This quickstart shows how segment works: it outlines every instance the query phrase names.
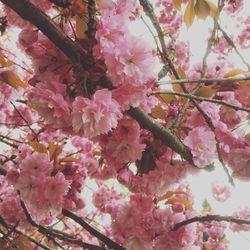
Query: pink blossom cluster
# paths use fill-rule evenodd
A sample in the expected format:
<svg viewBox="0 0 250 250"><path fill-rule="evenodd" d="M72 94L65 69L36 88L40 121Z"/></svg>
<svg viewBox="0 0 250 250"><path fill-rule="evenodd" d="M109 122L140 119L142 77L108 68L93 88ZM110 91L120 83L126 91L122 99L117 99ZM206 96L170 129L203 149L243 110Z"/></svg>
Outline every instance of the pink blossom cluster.
<svg viewBox="0 0 250 250"><path fill-rule="evenodd" d="M24 213L22 208L21 208L19 195L13 187L13 186L8 185L8 183L4 177L0 175L0 212L1 216L5 221L5 222L14 226L18 223L22 225L22 224L26 222Z"/></svg>
<svg viewBox="0 0 250 250"><path fill-rule="evenodd" d="M114 239L129 250L136 249L152 250L165 249L176 250L193 249L197 250L206 246L214 249L227 250L227 242L225 236L226 222L221 222L189 224L180 228L176 231L172 230L173 226L178 223L193 217L197 216L197 212L194 211L192 207L194 200L192 196L190 188L186 185L180 185L175 191L171 192L172 196L168 194L164 207L159 206L160 199L154 195L136 194L130 194L129 201L125 201L124 196L118 193L113 189L109 189L102 184L94 194L93 199L94 204L101 212L110 214L111 218L111 228L113 233Z"/></svg>
<svg viewBox="0 0 250 250"><path fill-rule="evenodd" d="M224 37L218 37L215 43L215 45L213 49L213 53L214 52L218 55L218 59L224 60L222 59L230 52L231 52L232 49L227 41Z"/></svg>
<svg viewBox="0 0 250 250"><path fill-rule="evenodd" d="M218 185L214 184L212 187L212 194L215 199L220 202L224 202L225 201L230 197L232 193L230 187L225 185L225 186Z"/></svg>
<svg viewBox="0 0 250 250"><path fill-rule="evenodd" d="M83 208L84 208L85 204L84 200L81 194L83 190L85 182L85 180L87 176L86 169L84 168L79 164L73 164L68 163L64 168L63 173L65 177L65 178L70 184L69 190L64 198L64 203L63 207L70 210L79 210Z"/></svg>
<svg viewBox="0 0 250 250"><path fill-rule="evenodd" d="M138 106L146 97L146 85L156 78L156 73L154 69L156 60L153 50L142 37L136 36L129 31L128 25L131 20L136 19L138 15L137 10L138 3L136 0L130 1L120 1L101 1L99 5L100 11L102 15L100 22L98 24L98 28L96 33L96 37L98 44L95 48L95 56L104 60L107 68L107 73L112 81L113 85L117 87L114 91L114 97L120 105L122 110L127 110L131 106Z"/></svg>
<svg viewBox="0 0 250 250"><path fill-rule="evenodd" d="M201 168L202 168L208 165L212 164L217 157L216 144L215 137L213 132L210 128L204 127L196 127L191 130L188 135L184 140L184 144L189 147L193 155L193 160L195 165Z"/></svg>
<svg viewBox="0 0 250 250"><path fill-rule="evenodd" d="M247 119L248 115L246 112L239 110L238 111L230 109L226 106L221 106L220 111L220 117L222 122L226 124L229 129L231 128L232 129L243 122ZM226 100L227 102L236 106L242 107L242 104L235 98L235 94L232 92L222 92L217 95L223 98L223 100Z"/></svg>
<svg viewBox="0 0 250 250"><path fill-rule="evenodd" d="M220 222L214 221L211 223L199 223L198 226L198 230L203 233L202 234L203 242L203 246L208 246L212 249L225 250L229 249L228 248L227 240L225 239L226 235L225 234L225 230L227 227L226 223L224 222Z"/></svg>
<svg viewBox="0 0 250 250"><path fill-rule="evenodd" d="M248 220L250 219L250 209L249 207L245 207L240 209L239 208L239 212L238 210L234 215L235 218L243 219ZM241 224L231 223L230 227L232 231L236 232L243 231L249 231L250 229L250 225Z"/></svg>
<svg viewBox="0 0 250 250"><path fill-rule="evenodd" d="M239 35L237 39L237 43L244 49L249 49L250 47L250 42L249 44L250 36L250 17L248 16L246 20L244 22L244 28Z"/></svg>
<svg viewBox="0 0 250 250"><path fill-rule="evenodd" d="M116 127L118 123L118 120L122 118L122 115L119 108L120 108L119 104L112 98L112 93L107 89L103 89L101 90L97 90L93 96L91 100L78 96L73 103L72 120L73 129L75 133L78 133L86 137L94 137L98 135L108 133L111 129Z"/></svg>
<svg viewBox="0 0 250 250"><path fill-rule="evenodd" d="M173 7L173 5L172 0L158 0L156 3L156 7L157 7L161 9L160 12L159 21L163 26L165 31L175 38L177 38L178 37L180 28L182 24L182 15L179 14Z"/></svg>
<svg viewBox="0 0 250 250"><path fill-rule="evenodd" d="M8 173L7 179L9 183L13 185L15 189L19 191L21 199L24 201L33 216L36 220L41 221L47 219L52 215L59 213L63 205L64 199L69 187L70 182L66 180L64 175L60 172L56 174L52 174L54 169L53 165L49 160L46 154L36 153L26 155L25 159L22 160L19 165L19 169L12 168Z"/></svg>
<svg viewBox="0 0 250 250"><path fill-rule="evenodd" d="M176 42L175 47L175 54L174 63L180 67L180 66L185 70L187 70L188 69L190 64L189 43L184 41L179 41L181 42Z"/></svg>
<svg viewBox="0 0 250 250"><path fill-rule="evenodd" d="M124 117L119 123L116 129L111 133L105 136L101 137L100 145L102 146L103 150L102 149L103 154L108 162L117 170L125 164L130 162L134 162L140 159L145 146L140 138L140 128L138 123L130 118Z"/></svg>
<svg viewBox="0 0 250 250"><path fill-rule="evenodd" d="M74 81L70 67L66 62L66 56L57 48L54 45L49 39L35 29L30 24L22 30L19 35L18 44L21 49L25 50L26 54L32 59L32 64L35 74L29 81L29 84L35 88L29 88L27 95L30 104L38 113L43 119L48 128L55 129L63 129L66 131L70 131L72 126L71 121L71 105L72 101L70 97L67 93L72 90L67 85ZM69 72L66 75L65 72Z"/></svg>
<svg viewBox="0 0 250 250"><path fill-rule="evenodd" d="M10 112L9 102L10 104L10 102L15 100L18 96L18 92L14 89L8 85L0 81L0 108L1 110L0 115L0 119L1 121L5 121L8 116Z"/></svg>
<svg viewBox="0 0 250 250"><path fill-rule="evenodd" d="M246 179L248 175L249 177L247 165L249 157L248 149L249 145L248 141L243 137L243 133L237 131L234 133L230 132L231 129L241 124L247 117L246 112L233 110L225 106L211 103L202 102L200 106L204 112L209 118L215 128L215 134L211 129L207 124L203 116L196 109L192 111L192 113L187 119L187 126L191 129L187 136L183 140L184 144L190 148L194 158L194 162L199 168L213 163L217 158L217 152L215 136L216 133L217 138L220 142L220 146L222 151L222 155L226 160L232 169L235 176L242 177L245 173ZM241 107L241 103L235 98L234 92L221 92L217 93L218 97L228 102ZM236 157L237 154L243 157Z"/></svg>
<svg viewBox="0 0 250 250"><path fill-rule="evenodd" d="M97 209L103 213L107 213L112 214L118 212L119 206L120 204L124 203L124 198L125 198L123 194L119 193L113 188L110 189L105 186L106 185L101 185L98 190L98 191L93 194L93 204Z"/></svg>
<svg viewBox="0 0 250 250"><path fill-rule="evenodd" d="M228 0L224 1L226 2L225 10L228 14L233 15L234 15L241 11L244 6L244 1L242 0Z"/></svg>
<svg viewBox="0 0 250 250"><path fill-rule="evenodd" d="M125 168L121 170L118 174L118 179L123 185L127 186L130 191L134 193L142 193L150 195L156 194L157 195L162 195L169 189L186 177L187 174L190 170L190 165L184 161L176 160L169 162L169 154L166 153L160 158L156 161L156 165L155 169L148 172L148 173L141 176L139 175L134 175L131 170Z"/></svg>

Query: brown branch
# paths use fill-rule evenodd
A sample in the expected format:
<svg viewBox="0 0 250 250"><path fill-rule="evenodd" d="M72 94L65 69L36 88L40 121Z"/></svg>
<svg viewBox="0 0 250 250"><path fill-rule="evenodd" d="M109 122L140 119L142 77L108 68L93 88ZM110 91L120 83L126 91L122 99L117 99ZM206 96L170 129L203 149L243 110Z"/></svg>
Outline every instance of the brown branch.
<svg viewBox="0 0 250 250"><path fill-rule="evenodd" d="M133 108L131 108L128 112L130 116L137 120L142 128L145 128L152 132L156 137L156 138L160 139L163 143L167 145L176 152L178 153L185 159L189 162L192 163L192 155L188 148L182 143L180 142L178 138L171 130L164 127L158 123L152 118L139 109Z"/></svg>
<svg viewBox="0 0 250 250"><path fill-rule="evenodd" d="M83 242L79 239L72 236L61 231L43 226L38 224L33 220L26 207L25 203L21 200L20 202L21 206L22 207L28 221L33 227L37 228L39 232L47 236L49 240L52 236L53 237L57 238L65 242L67 242L79 245L85 249L94 250L105 250L105 248L87 243Z"/></svg>
<svg viewBox="0 0 250 250"><path fill-rule="evenodd" d="M198 217L194 217L190 219L183 221L174 225L172 230L175 231L176 231L183 226L196 222L202 222L202 223L214 221L222 221L234 223L242 225L250 225L250 221L249 220L239 219L232 216L211 215L205 215L207 216Z"/></svg>
<svg viewBox="0 0 250 250"><path fill-rule="evenodd" d="M29 240L34 243L38 246L39 246L43 249L48 250L52 250L52 249L45 245L28 235L17 229L17 227L13 227L8 225L0 215L0 224L5 227L8 231L8 233L11 232L11 233L13 232L19 235L23 236Z"/></svg>
<svg viewBox="0 0 250 250"><path fill-rule="evenodd" d="M250 77L231 77L229 78L212 78L206 79L208 78L196 79L184 79L176 80L160 81L155 84L157 86L168 84L184 84L201 83L210 83L225 82L229 82L246 81L250 80Z"/></svg>
<svg viewBox="0 0 250 250"><path fill-rule="evenodd" d="M37 133L33 130L31 126L27 120L18 109L13 102L10 102L11 104L14 108L14 109L20 117L26 124L31 131L36 137L37 135Z"/></svg>
<svg viewBox="0 0 250 250"><path fill-rule="evenodd" d="M12 9L19 15L24 19L30 22L34 25L44 34L68 57L74 62L81 62L85 70L87 70L91 68L93 61L90 60L77 45L77 44L68 37L65 33L61 31L49 16L48 16L28 0L1 0L1 2L5 4Z"/></svg>
<svg viewBox="0 0 250 250"><path fill-rule="evenodd" d="M216 130L211 118L203 111L199 104L197 104L195 100L191 99L191 101L195 106L200 113L201 114L208 125L208 126L214 134L216 143L216 147L218 158L222 166L224 171L226 174L228 178L229 183L233 186L235 185L234 182L234 181L227 168L224 162L222 155L221 156L220 142L218 138L215 130Z"/></svg>
<svg viewBox="0 0 250 250"><path fill-rule="evenodd" d="M125 248L124 248L115 242L98 231L92 227L81 218L68 210L64 209L62 209L62 214L70 218L80 225L93 236L94 236L100 240L110 248L116 250L125 250Z"/></svg>
<svg viewBox="0 0 250 250"><path fill-rule="evenodd" d="M50 2L54 4L59 7L63 8L67 8L70 7L70 3L69 0L47 0Z"/></svg>
<svg viewBox="0 0 250 250"><path fill-rule="evenodd" d="M225 101L216 99L211 99L194 95L190 94L183 93L179 92L174 92L162 90L156 90L158 91L153 91L149 93L149 95L164 94L174 95L196 100L201 101L209 102L218 104L223 105L236 110L236 111L240 110L248 112L250 112L250 108L241 107L236 105L231 104Z"/></svg>
<svg viewBox="0 0 250 250"><path fill-rule="evenodd" d="M6 176L7 175L7 171L0 165L0 175Z"/></svg>
<svg viewBox="0 0 250 250"><path fill-rule="evenodd" d="M73 41L61 31L49 17L42 12L35 6L27 0L0 0L0 1L8 6L14 10L18 14L23 18L29 21L34 25L40 30L60 49L64 52L64 54L73 60L73 62L80 62L84 70L88 70L93 66L94 59L87 57L74 41ZM193 163L192 159L192 155L189 149L185 147L178 137L174 136L171 131L166 129L159 124L148 116L145 112L137 108L131 108L128 113L144 128L147 129L153 133L155 137L159 138L164 143L172 149L181 155L181 157L191 163ZM111 84L108 78L105 75L100 81L106 83L109 87ZM168 63L172 63L171 61Z"/></svg>
<svg viewBox="0 0 250 250"><path fill-rule="evenodd" d="M248 70L250 70L250 66L249 64L244 58L241 54L240 52L233 41L227 33L226 33L218 22L219 21L216 21L218 28L221 32L223 36L229 45L234 49L236 53L240 58L245 65L247 66Z"/></svg>
<svg viewBox="0 0 250 250"><path fill-rule="evenodd" d="M9 146L17 149L19 147L15 144L11 143L7 141L2 138L0 138L0 142L1 142Z"/></svg>
<svg viewBox="0 0 250 250"><path fill-rule="evenodd" d="M167 48L165 42L165 36L158 21L158 19L154 11L153 5L147 0L140 0L140 3L145 13L150 19L158 35L159 40L161 45L162 50L162 54L161 52L160 55L164 64L168 65L172 72L176 78L176 79L180 79L177 71L172 61L168 56L168 53Z"/></svg>
<svg viewBox="0 0 250 250"><path fill-rule="evenodd" d="M96 27L96 1L94 0L88 0L88 25L87 23L88 28L86 32L87 36L91 39L95 39Z"/></svg>

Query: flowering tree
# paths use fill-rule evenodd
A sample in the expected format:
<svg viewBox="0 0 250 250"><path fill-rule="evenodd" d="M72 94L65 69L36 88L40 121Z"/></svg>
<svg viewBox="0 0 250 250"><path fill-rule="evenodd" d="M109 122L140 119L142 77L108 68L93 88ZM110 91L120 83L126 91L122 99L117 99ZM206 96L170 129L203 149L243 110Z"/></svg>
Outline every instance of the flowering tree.
<svg viewBox="0 0 250 250"><path fill-rule="evenodd" d="M250 102L250 67L241 51L249 49L250 19L241 15L244 5L244 0L220 0L216 3L211 0L98 0L1 0L3 9L0 19L0 30L2 34L0 52L0 71L1 141L0 172L0 249L104 249L172 250L183 249L201 250L228 249L229 244L225 234L226 228L237 231L250 229L250 208L240 209L230 216L216 214L209 203L205 202L201 211L196 209L192 189L184 181L187 175L222 167L230 185L237 179L250 180L250 146L249 135L241 126L249 120ZM199 63L193 64L188 42L181 39L181 29L191 27L195 19L207 19L213 20L213 26L207 36L207 48ZM213 196L222 203L230 196L230 188L216 184L213 188ZM223 25L223 14L228 16L238 24L238 34L230 34ZM245 67L239 68L230 58L231 53L236 53ZM139 36L133 27L141 22L148 32ZM12 39L18 34L15 45ZM154 42L149 44L149 35ZM96 187L90 188L90 182Z"/></svg>

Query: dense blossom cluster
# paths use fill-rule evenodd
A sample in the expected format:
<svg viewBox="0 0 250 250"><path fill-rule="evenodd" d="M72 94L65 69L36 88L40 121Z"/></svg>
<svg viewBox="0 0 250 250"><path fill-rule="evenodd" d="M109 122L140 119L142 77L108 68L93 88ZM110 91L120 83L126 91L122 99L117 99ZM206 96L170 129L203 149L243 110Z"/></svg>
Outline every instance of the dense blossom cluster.
<svg viewBox="0 0 250 250"><path fill-rule="evenodd" d="M67 209L94 220L109 218L105 233L128 250L186 250L214 249L225 250L229 247L226 235L227 223L219 221L184 225L175 231L174 226L178 223L197 216L212 215L212 209L196 210L195 197L185 179L190 174L195 174L216 164L218 159L224 163L233 177L243 180L250 180L250 139L242 125L249 119L249 113L241 109L250 107L249 82L234 81L227 85L219 82L203 85L197 90L197 83L188 84L186 89L200 97L206 97L229 104L225 105L206 101L191 102L186 106L185 98L178 96L171 98L166 94L157 96L151 95L152 91L162 89L157 84L157 68L165 66L159 40L154 46L147 42L147 37L138 34L131 28L145 18L142 1L132 0L97 0L96 28L94 41L80 40L76 31L83 8L78 0L62 1L72 7L54 6L57 1L33 0L31 2L42 11L54 18L54 25L70 39L76 39L75 43L81 51L91 58L91 67L87 70L77 61L72 61L32 24L19 17L11 8L4 6L4 11L8 18L10 30L16 27L21 28L16 45L30 60L32 70L22 70L22 77L18 78L20 67L11 53L0 53L0 120L4 135L0 134L0 141L9 147L1 153L0 166L0 178L0 220L12 226L19 226L28 232L31 227L21 202L25 205L34 222L50 226L58 219L64 222L63 228L72 235L76 234L82 239L98 244L92 235L85 235L61 216L62 209ZM166 39L165 44L170 60L176 67L181 78L225 78L250 75L246 70L234 69L238 66L225 58L234 50L225 37L217 37L210 51L217 60L212 64L191 64L192 55L187 41L178 40L183 22L183 16L172 0L160 0L153 4L157 11L158 21ZM233 37L243 49L249 48L249 17L238 20L245 24L238 37ZM224 202L233 194L229 186L213 185L212 190L213 197L220 202ZM225 2L225 10L232 18L243 9L243 0L229 1ZM249 207L235 212L235 218L250 219ZM135 120L129 112L138 107L143 110L141 119ZM249 230L249 226L231 223L230 228L234 231ZM169 133L173 136L170 143L160 137ZM173 84L173 89L181 94L185 89ZM115 181L122 191L110 186L110 182ZM191 153L192 159L186 160L185 150ZM93 203L90 212L88 203L90 195ZM179 78L165 72L163 77ZM94 188L88 186L88 181L94 181ZM191 2L182 0L182 7ZM92 45L90 54L86 42Z"/></svg>

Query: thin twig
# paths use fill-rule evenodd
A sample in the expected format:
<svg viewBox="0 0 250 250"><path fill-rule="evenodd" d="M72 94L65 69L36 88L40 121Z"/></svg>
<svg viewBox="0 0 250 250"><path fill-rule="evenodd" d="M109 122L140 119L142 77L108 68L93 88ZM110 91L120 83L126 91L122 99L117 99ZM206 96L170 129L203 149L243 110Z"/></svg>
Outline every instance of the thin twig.
<svg viewBox="0 0 250 250"><path fill-rule="evenodd" d="M140 0L140 4L141 4L145 13L150 19L158 35L159 40L161 45L162 50L162 54L161 52L160 55L164 64L168 65L174 75L175 75L176 79L180 79L177 71L172 61L168 56L167 48L165 42L165 35L158 21L158 19L154 11L153 5L147 0Z"/></svg>
<svg viewBox="0 0 250 250"><path fill-rule="evenodd" d="M25 203L21 200L20 202L21 206L23 209L25 214L28 221L32 226L37 228L39 232L45 235L49 238L54 237L64 241L79 245L85 249L94 250L105 250L105 248L94 245L87 243L83 242L79 239L72 236L61 231L54 229L48 228L44 226L38 224L33 220L26 207Z"/></svg>
<svg viewBox="0 0 250 250"><path fill-rule="evenodd" d="M27 120L18 109L12 101L11 103L15 110L23 121L25 122L31 131L36 137L37 135L37 134L32 128Z"/></svg>
<svg viewBox="0 0 250 250"><path fill-rule="evenodd" d="M180 80L180 77L174 65L169 57L168 57L164 38L164 34L161 28L153 8L152 4L147 0L140 0L140 3L143 7L144 12L147 14L156 30L162 47L163 55L163 62L169 65L170 68L173 74L177 80ZM220 152L220 143L217 136L215 132L215 128L213 124L211 119L196 102L193 98L191 101L203 117L207 123L209 127L213 132L215 136L218 158L222 165L225 172L228 177L229 181L233 186L234 184L233 180L229 173L228 169L226 167ZM189 94L189 92L184 84L181 83L180 85L182 89L185 93ZM185 108L188 106L187 104ZM176 132L175 130L172 131Z"/></svg>
<svg viewBox="0 0 250 250"><path fill-rule="evenodd" d="M201 83L211 83L228 82L246 81L250 80L250 77L231 77L229 78L212 78L206 79L208 78L196 79L186 79L174 80L162 81L156 82L156 86L158 86L168 84L184 84Z"/></svg>
<svg viewBox="0 0 250 250"><path fill-rule="evenodd" d="M240 58L242 61L247 67L250 72L250 66L249 64L241 54L237 47L233 41L230 37L224 30L218 22L219 21L216 21L218 26L218 28L221 32L223 36L229 45L234 49L236 53Z"/></svg>
<svg viewBox="0 0 250 250"><path fill-rule="evenodd" d="M93 236L94 236L100 240L110 248L116 250L125 250L125 248L124 248L117 243L112 240L101 233L95 229L87 223L81 218L68 210L64 209L62 210L62 214L70 218L80 225L86 230Z"/></svg>
<svg viewBox="0 0 250 250"><path fill-rule="evenodd" d="M239 224L242 225L250 225L250 221L248 220L236 218L232 216L211 215L205 215L207 216L198 217L194 217L190 219L183 221L174 225L172 230L175 231L182 227L183 226L196 222L202 222L202 223L214 221L222 221Z"/></svg>
<svg viewBox="0 0 250 250"><path fill-rule="evenodd" d="M159 91L153 91L149 93L149 95L164 94L174 95L196 100L201 101L209 102L218 104L223 105L236 110L236 111L240 110L248 112L250 112L250 108L241 107L236 105L231 104L228 102L221 100L215 99L211 99L194 95L190 94L183 93L179 92L174 92L162 90L157 90Z"/></svg>

